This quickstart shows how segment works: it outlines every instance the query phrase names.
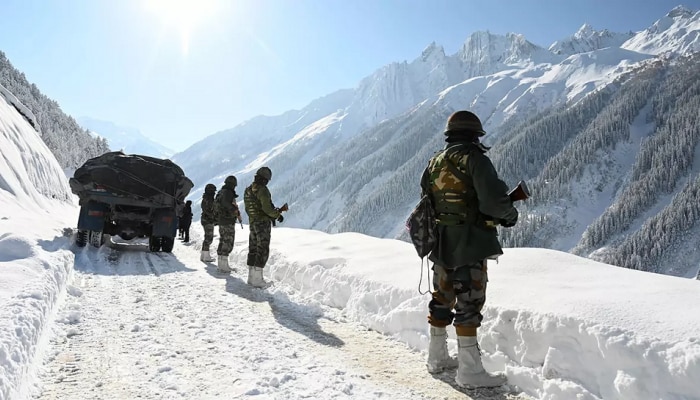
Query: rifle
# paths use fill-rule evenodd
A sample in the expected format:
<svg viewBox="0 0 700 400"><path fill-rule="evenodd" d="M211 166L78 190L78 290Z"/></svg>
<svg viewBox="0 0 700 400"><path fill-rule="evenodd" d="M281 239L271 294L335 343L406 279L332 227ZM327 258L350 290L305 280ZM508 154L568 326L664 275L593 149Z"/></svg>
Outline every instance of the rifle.
<svg viewBox="0 0 700 400"><path fill-rule="evenodd" d="M520 201L524 201L530 197L530 192L525 182L521 180L516 186L507 193L510 198L512 202ZM486 220L486 225L490 227L495 227L501 224L501 221L497 220Z"/></svg>
<svg viewBox="0 0 700 400"><path fill-rule="evenodd" d="M280 207L276 210L280 212L280 214L283 212L288 211L289 207L288 208L288 203L285 203ZM272 225L275 226L276 226L276 220L272 220ZM280 216L280 218L282 218L281 215Z"/></svg>
<svg viewBox="0 0 700 400"><path fill-rule="evenodd" d="M243 229L242 218L240 210L235 202L234 205L236 209L236 215L239 222L241 226L241 229Z"/></svg>
<svg viewBox="0 0 700 400"><path fill-rule="evenodd" d="M521 180L515 188L508 192L508 196L510 197L513 202L527 200L530 196L530 192L525 182Z"/></svg>

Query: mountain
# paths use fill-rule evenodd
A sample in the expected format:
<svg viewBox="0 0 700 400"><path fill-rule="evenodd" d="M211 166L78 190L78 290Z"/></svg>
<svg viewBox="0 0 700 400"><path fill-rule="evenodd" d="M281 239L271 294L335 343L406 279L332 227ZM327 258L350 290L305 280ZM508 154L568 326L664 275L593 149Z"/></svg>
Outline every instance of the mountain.
<svg viewBox="0 0 700 400"><path fill-rule="evenodd" d="M91 136L87 131L80 127L73 117L66 115L61 109L58 103L41 93L36 85L30 84L23 73L14 68L3 52L0 51L0 83L20 101L35 117L36 123L34 127L64 170L72 170L83 164L85 160L104 153L109 150L105 140Z"/></svg>
<svg viewBox="0 0 700 400"><path fill-rule="evenodd" d="M36 117L16 96L0 84L0 149L2 149L2 161L0 161L0 197L4 202L10 199L17 203L22 204L25 210L39 211L50 200L55 200L67 202L73 198L66 179L61 167L36 130ZM2 219L17 218L21 216L10 213Z"/></svg>
<svg viewBox="0 0 700 400"><path fill-rule="evenodd" d="M159 158L170 158L174 153L174 151L144 136L138 129L118 126L112 122L86 117L79 117L77 120L80 125L95 135L106 139L110 149L115 150L120 150L128 154L139 154L151 156Z"/></svg>
<svg viewBox="0 0 700 400"><path fill-rule="evenodd" d="M633 31L625 34L614 33L607 30L598 31L594 30L592 26L588 24L584 24L572 37L553 43L548 50L556 54L570 55L593 51L608 47L620 47L634 35Z"/></svg>
<svg viewBox="0 0 700 400"><path fill-rule="evenodd" d="M404 221L418 197L418 178L429 157L443 146L442 133L447 115L458 109L470 109L480 116L488 133L486 143L495 145L490 156L506 181L513 186L521 178L533 183L534 198L521 206L521 223L512 229L501 232L506 245L544 247L571 252L617 265L695 278L700 254L678 250L679 235L668 235L668 241L660 241L650 231L678 219L671 206L692 194L692 188L664 187L692 178L696 120L685 114L695 114L695 54L700 48L699 13L678 6L644 31L623 34L595 30L586 25L570 37L556 42L546 49L529 42L520 34L473 33L456 54L446 55L442 47L432 42L414 61L389 64L362 80L356 88L342 90L317 100L302 109L271 117L258 117L229 130L212 135L173 157L187 171L194 171L195 201L206 183L221 184L227 174L237 175L240 186L248 185L256 168L266 164L274 171L270 188L277 203L289 202L291 209L284 224L333 232L357 231L379 237L405 238ZM664 267L665 260L678 259L677 268ZM693 225L687 228L692 236L700 227ZM673 214L659 221L658 212ZM677 131L683 122L683 135L668 134ZM640 184L654 193L639 192ZM674 164L658 160L661 154Z"/></svg>

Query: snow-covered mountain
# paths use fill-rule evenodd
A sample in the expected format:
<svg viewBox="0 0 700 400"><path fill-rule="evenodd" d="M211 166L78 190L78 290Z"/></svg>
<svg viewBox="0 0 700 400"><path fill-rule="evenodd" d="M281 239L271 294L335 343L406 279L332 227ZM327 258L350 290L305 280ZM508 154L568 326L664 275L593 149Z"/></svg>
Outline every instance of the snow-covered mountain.
<svg viewBox="0 0 700 400"><path fill-rule="evenodd" d="M607 47L619 47L628 40L635 35L633 32L625 33L624 34L611 32L606 29L599 31L595 30L590 24L584 24L575 34L568 38L553 43L548 49L555 54L570 55L577 54L601 49Z"/></svg>
<svg viewBox="0 0 700 400"><path fill-rule="evenodd" d="M644 141L658 134L670 117L663 109L669 102L657 96L695 96L684 91L672 76L692 77L692 60L676 61L700 49L700 13L677 7L650 27L638 33L597 32L585 24L577 33L544 49L515 34L501 36L482 31L472 34L457 53L447 56L442 47L432 42L414 61L389 64L362 80L356 88L343 90L312 102L308 107L272 117L258 117L229 130L212 135L173 157L196 182L192 197L196 201L204 185L210 182L220 185L227 174L237 175L240 186L248 185L256 168L267 164L274 172L270 187L276 202L289 202L291 210L284 224L333 232L356 231L380 237L403 237L404 221L418 195L417 177L431 154L442 147L442 134L445 118L456 109L470 109L480 116L488 133L487 143L498 143L492 156L510 185L524 178L547 182L542 169L566 156L583 170L622 155L607 148L614 140L594 148L596 156L582 158L581 147L595 136L596 129L630 132L635 121L654 120L644 133L626 140L625 162L617 163L616 179L601 178L603 169L597 168L595 177L614 184L607 199L598 199L594 209L588 204L573 204L568 200L572 193L559 193L558 207L566 207L568 219L537 227L524 222L503 237L512 246L542 246L597 257L601 248L613 249L640 230L626 228L584 245L582 235L602 215L606 209L620 202L635 164L647 149ZM690 256L684 270L669 271L661 266L663 257L643 264L655 265L652 270L686 276L696 276L692 263L700 264L700 257ZM524 209L534 221L551 214L536 195ZM652 209L663 210L673 199L667 196L656 199ZM566 117L567 123L551 128L541 123ZM543 140L555 140L557 145L542 152ZM634 268L630 260L602 260ZM633 225L643 231L644 218ZM547 136L540 135L536 128L547 129ZM506 155L499 148L513 150ZM586 214L580 222L572 219ZM647 211L647 219L656 215Z"/></svg>
<svg viewBox="0 0 700 400"><path fill-rule="evenodd" d="M160 158L170 158L175 152L164 145L156 142L143 135L138 129L119 126L112 122L86 117L79 117L77 120L79 124L93 134L106 139L111 150L120 150L128 154L140 154Z"/></svg>
<svg viewBox="0 0 700 400"><path fill-rule="evenodd" d="M27 210L44 205L49 198L67 202L71 199L72 195L63 171L56 159L41 138L35 126L38 126L35 115L25 106L8 90L0 84L0 147L1 151L0 166L0 198L6 201L11 198L20 204L24 204Z"/></svg>
<svg viewBox="0 0 700 400"><path fill-rule="evenodd" d="M88 159L108 151L107 143L103 139L93 137L85 130L80 127L74 118L64 113L57 102L43 94L36 85L29 82L24 74L14 67L4 53L0 50L0 85L4 86L33 116L32 126L37 129L41 138L68 174L81 165Z"/></svg>

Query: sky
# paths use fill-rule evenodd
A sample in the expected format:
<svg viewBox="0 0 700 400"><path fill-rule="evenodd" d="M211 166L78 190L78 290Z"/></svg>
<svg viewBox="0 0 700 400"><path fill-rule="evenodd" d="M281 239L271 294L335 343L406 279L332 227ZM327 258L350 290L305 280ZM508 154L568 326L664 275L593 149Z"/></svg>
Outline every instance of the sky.
<svg viewBox="0 0 700 400"><path fill-rule="evenodd" d="M672 1L645 1L643 7L635 0L511 1L470 1L448 0L437 2L411 0L359 1L326 1L188 0L5 0L0 3L0 48L15 66L68 113L76 117L90 117L133 128L179 152L204 137L259 115L275 115L307 105L310 101L342 88L355 87L361 79L387 63L413 60L433 41L445 47L446 52L453 55L472 32L485 29L498 34L515 32L544 47L575 32L583 23L619 32L643 30L680 3L698 11L700 0Z"/></svg>
<svg viewBox="0 0 700 400"><path fill-rule="evenodd" d="M201 224L193 224L190 243L177 242L172 254L148 253L144 241L124 242L114 238L105 246L77 248L73 245L78 212L77 199L60 200L44 190L57 184L49 175L63 172L30 125L8 104L5 93L0 99L0 138L4 155L0 171L0 400L39 398L79 399L96 398L124 399L219 398L260 399L453 399L457 398L494 399L700 399L697 384L700 374L700 294L698 281L620 268L554 250L530 248L506 249L497 262L490 260L487 299L479 339L486 369L505 372L510 384L496 389L463 391L454 386L454 370L433 377L424 369L428 340L427 309L429 280L411 244L352 233L333 234L278 226L272 230L271 254L264 276L273 286L260 290L246 285L247 225L238 230L229 262L238 270L229 275L218 274L214 264L199 261L202 236ZM448 349L456 353L455 331L448 328Z"/></svg>

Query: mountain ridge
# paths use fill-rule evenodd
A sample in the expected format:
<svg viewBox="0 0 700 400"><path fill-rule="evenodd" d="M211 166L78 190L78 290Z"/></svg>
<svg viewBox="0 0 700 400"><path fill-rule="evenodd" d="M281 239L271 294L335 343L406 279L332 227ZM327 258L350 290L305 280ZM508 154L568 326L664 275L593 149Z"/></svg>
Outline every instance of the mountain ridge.
<svg viewBox="0 0 700 400"><path fill-rule="evenodd" d="M543 179L541 169L566 159L564 150L578 157L577 148L595 149L610 160L607 141L597 139L595 128L628 131L642 108L635 115L622 99L636 91L652 94L642 81L631 77L655 69L671 71L675 60L700 49L698 13L676 8L646 29L635 33L617 34L585 25L567 40L555 42L570 50L557 53L532 44L519 34L495 35L488 32L474 32L456 53L446 56L444 48L433 41L414 60L387 64L361 80L355 89L346 89L331 108L320 101L282 117L268 117L245 123L196 144L206 150L210 164L199 161L201 154L187 150L174 156L187 170L206 171L195 179L198 187L191 196L196 201L205 183L220 183L227 174L235 174L241 186L248 184L257 168L265 164L274 170L270 187L275 197L290 203L291 210L284 224L332 232L357 231L375 236L405 238L403 223L418 194L417 178L430 155L441 148L444 120L452 111L468 108L480 116L487 132L486 144L520 139L514 127L538 137L528 126L538 126L536 119L560 120L569 109L593 114L587 118L565 118L570 135L561 137L556 152L542 153L543 163L532 170L531 179ZM575 250L592 257L602 254L599 247L615 244L601 241L595 248L579 248L575 236L594 231L599 214L605 221L603 210L618 201L624 181L619 178L614 191L598 172L585 179L602 179L600 186L609 196L597 200L598 209L587 209L590 227L565 219L586 210L582 202L578 207L566 205L567 192L554 191L546 196L561 196L555 200L569 207L568 217L559 220L537 205L525 206L522 227L502 233L508 246L540 245L566 251ZM235 150L237 138L241 138L246 157L225 157L220 145L223 139ZM537 148L543 144L526 139L527 147L518 146L516 153L528 158L540 157ZM508 171L509 159L500 156L497 147L494 154L496 167ZM609 125L610 116L619 115L626 106L623 126ZM601 160L587 156L579 166L588 171ZM636 165L631 161L615 166L622 173ZM562 229L568 239L555 241L556 229ZM522 177L505 172L510 185ZM621 260L616 265L632 266L637 264ZM598 105L581 103L589 97ZM618 233L631 238L633 230ZM663 90L674 82L665 79ZM619 143L629 143L628 133ZM572 179L583 180L582 175L574 174ZM625 147L640 149L640 143ZM638 154L629 149L632 159ZM228 161L212 165L223 158ZM597 187L582 181L586 187Z"/></svg>

